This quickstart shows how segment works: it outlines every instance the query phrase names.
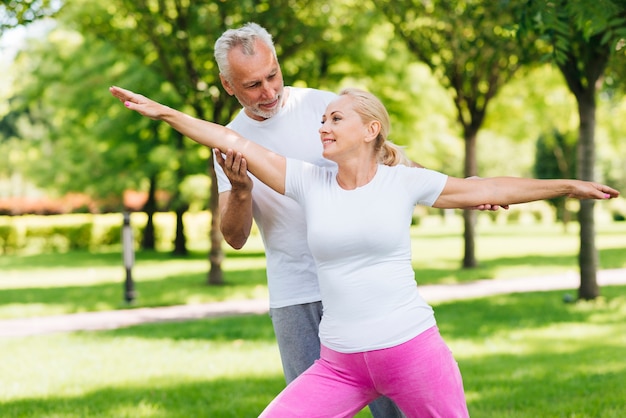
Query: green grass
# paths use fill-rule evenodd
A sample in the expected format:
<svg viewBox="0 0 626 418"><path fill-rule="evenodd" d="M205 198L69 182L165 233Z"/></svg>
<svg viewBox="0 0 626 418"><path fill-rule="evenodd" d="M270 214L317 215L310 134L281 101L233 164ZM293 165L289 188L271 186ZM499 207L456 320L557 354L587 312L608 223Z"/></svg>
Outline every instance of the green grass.
<svg viewBox="0 0 626 418"><path fill-rule="evenodd" d="M268 316L260 315L143 325L111 331L82 332L0 340L0 349L6 361L0 362L0 409L2 417L147 417L255 417L284 385L277 350ZM603 289L605 296L596 301L572 304L561 303L561 292L553 292L507 295L435 305L435 311L442 334L455 354L463 374L470 413L473 418L533 418L537 417L622 418L626 405L626 355L626 286L612 286ZM358 417L372 416L364 409Z"/></svg>
<svg viewBox="0 0 626 418"><path fill-rule="evenodd" d="M473 417L577 417L623 417L626 410L626 389L624 383L626 376L626 286L604 288L605 297L593 302L584 302L568 305L562 303L559 292L508 295L470 301L443 304L436 307L437 316L444 336L448 339L463 372L470 411Z"/></svg>
<svg viewBox="0 0 626 418"><path fill-rule="evenodd" d="M126 274L119 253L100 253L72 252L63 254L43 254L27 256L3 256L0 260L0 318L27 317L128 308L125 303L123 285ZM173 257L166 253L150 252L138 252L132 274L137 296L135 307L162 306L220 301L232 299L268 298L265 274L265 262L262 253L249 253L244 257L231 257L224 262L224 268L227 272L225 284L220 286L206 286L208 263L204 254L193 254L186 258Z"/></svg>
<svg viewBox="0 0 626 418"><path fill-rule="evenodd" d="M12 364L4 361L0 366L0 408L3 417L197 417L203 416L253 417L284 385L271 325L267 316L246 316L233 318L147 325L106 332L83 332L16 339L0 340L0 347Z"/></svg>

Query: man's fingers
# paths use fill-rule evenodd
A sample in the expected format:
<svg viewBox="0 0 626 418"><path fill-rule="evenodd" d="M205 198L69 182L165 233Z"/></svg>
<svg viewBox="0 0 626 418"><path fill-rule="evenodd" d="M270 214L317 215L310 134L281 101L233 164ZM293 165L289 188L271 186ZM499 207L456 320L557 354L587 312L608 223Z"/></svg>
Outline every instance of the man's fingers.
<svg viewBox="0 0 626 418"><path fill-rule="evenodd" d="M243 158L241 153L237 153L233 155L233 157L232 168L234 172L240 174L242 170L242 160Z"/></svg>
<svg viewBox="0 0 626 418"><path fill-rule="evenodd" d="M225 162L222 154L220 150L216 148L214 148L213 151L214 151L215 159L218 163L223 169L225 168L224 165Z"/></svg>
<svg viewBox="0 0 626 418"><path fill-rule="evenodd" d="M225 172L229 173L232 175L240 175L247 172L247 165L241 153L236 153L229 149L224 155L219 149L214 149L215 159Z"/></svg>

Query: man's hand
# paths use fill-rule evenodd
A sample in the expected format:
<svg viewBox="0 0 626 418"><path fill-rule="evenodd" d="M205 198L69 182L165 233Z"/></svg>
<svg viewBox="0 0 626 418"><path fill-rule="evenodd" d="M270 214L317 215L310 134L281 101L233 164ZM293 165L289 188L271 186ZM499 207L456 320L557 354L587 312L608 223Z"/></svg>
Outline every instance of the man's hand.
<svg viewBox="0 0 626 418"><path fill-rule="evenodd" d="M235 249L241 249L246 243L250 233L253 222L252 207L252 191L253 183L247 172L247 164L241 153L235 153L230 149L223 155L219 149L214 149L214 156L215 160L224 171L230 182L232 187L230 191L226 191L219 194L220 225L220 229L225 240L229 245Z"/></svg>
<svg viewBox="0 0 626 418"><path fill-rule="evenodd" d="M510 209L508 205L487 204L484 204L473 207L467 208L465 209L478 210L484 211L482 210L493 211L497 211L501 208L505 210L506 210Z"/></svg>
<svg viewBox="0 0 626 418"><path fill-rule="evenodd" d="M245 191L249 193L252 189L253 185L252 179L249 177L247 169L247 162L241 153L236 153L229 149L224 156L218 149L214 149L215 160L216 160L228 178L232 186L231 192Z"/></svg>

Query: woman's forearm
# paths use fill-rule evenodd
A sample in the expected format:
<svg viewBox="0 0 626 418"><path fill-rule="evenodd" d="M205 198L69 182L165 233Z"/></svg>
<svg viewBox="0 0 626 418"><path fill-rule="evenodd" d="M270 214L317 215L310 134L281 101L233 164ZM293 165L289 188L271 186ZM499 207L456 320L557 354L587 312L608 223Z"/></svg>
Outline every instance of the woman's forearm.
<svg viewBox="0 0 626 418"><path fill-rule="evenodd" d="M199 119L186 114L166 106L161 105L163 108L158 119L167 123L173 128L185 136L202 145L212 148L217 148L223 151L230 149L236 152L243 152L245 146L248 141L235 132L221 125Z"/></svg>
<svg viewBox="0 0 626 418"><path fill-rule="evenodd" d="M461 208L478 205L487 202L500 205L510 205L554 198L561 196L567 196L579 199L605 199L618 196L619 192L607 186L592 182L567 179L544 180L512 177L496 177L492 178L470 179L449 178L440 197L435 203L435 207L446 208Z"/></svg>

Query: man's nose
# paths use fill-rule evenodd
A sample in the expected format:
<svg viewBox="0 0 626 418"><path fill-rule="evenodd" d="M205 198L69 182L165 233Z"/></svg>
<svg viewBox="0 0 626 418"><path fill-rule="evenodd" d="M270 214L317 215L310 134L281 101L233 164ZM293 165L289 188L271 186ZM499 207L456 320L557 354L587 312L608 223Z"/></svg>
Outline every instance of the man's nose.
<svg viewBox="0 0 626 418"><path fill-rule="evenodd" d="M276 89L274 88L272 84L267 81L263 83L262 88L262 93L264 97L269 98L274 98L276 93Z"/></svg>

